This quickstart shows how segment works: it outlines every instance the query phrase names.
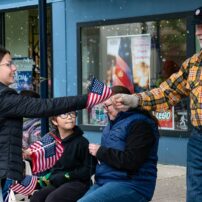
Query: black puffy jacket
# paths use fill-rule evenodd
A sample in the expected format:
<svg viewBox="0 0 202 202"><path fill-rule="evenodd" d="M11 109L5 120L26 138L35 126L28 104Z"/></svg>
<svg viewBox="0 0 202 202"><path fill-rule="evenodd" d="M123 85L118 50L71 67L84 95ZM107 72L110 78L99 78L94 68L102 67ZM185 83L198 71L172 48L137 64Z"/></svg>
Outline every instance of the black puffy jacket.
<svg viewBox="0 0 202 202"><path fill-rule="evenodd" d="M23 117L30 117L28 118L37 117L47 117L64 113L69 111L73 111L85 108L87 100L87 95L79 96L72 96L59 98L49 99L32 98L27 96L21 96L14 90L1 83L0 84L0 179L5 178L9 178L15 180L21 180L23 176L22 146L22 135Z"/></svg>

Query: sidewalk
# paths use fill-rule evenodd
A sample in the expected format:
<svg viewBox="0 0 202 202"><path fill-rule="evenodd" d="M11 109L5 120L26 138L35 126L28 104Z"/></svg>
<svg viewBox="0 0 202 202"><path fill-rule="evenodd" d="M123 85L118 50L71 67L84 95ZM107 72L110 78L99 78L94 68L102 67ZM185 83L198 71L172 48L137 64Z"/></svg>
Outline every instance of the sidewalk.
<svg viewBox="0 0 202 202"><path fill-rule="evenodd" d="M185 202L186 200L186 167L167 165L163 165L159 164L158 167L158 174L157 183L154 195L152 202Z"/></svg>

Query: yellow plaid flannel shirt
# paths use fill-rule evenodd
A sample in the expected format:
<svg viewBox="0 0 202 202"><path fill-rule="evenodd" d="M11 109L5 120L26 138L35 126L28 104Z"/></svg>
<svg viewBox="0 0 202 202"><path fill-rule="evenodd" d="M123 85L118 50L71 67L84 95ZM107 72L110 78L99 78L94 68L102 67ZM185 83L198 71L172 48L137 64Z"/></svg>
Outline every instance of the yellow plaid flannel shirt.
<svg viewBox="0 0 202 202"><path fill-rule="evenodd" d="M190 98L191 121L193 126L202 126L202 50L200 52L194 55L190 58L185 61L178 72L173 74L157 88L138 94L142 97L140 104L144 109L156 111L163 111L167 110L171 106L175 105L184 97L189 96Z"/></svg>

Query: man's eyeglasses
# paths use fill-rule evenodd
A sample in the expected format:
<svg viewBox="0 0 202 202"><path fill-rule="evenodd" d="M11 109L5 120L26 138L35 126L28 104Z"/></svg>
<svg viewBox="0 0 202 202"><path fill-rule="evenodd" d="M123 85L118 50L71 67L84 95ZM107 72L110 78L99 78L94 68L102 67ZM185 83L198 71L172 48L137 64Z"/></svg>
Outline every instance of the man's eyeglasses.
<svg viewBox="0 0 202 202"><path fill-rule="evenodd" d="M112 104L113 103L106 105L105 103L103 106L106 111L107 109L108 111L108 109Z"/></svg>
<svg viewBox="0 0 202 202"><path fill-rule="evenodd" d="M65 119L69 116L72 118L76 118L77 114L77 112L70 112L66 113L59 115L60 118Z"/></svg>
<svg viewBox="0 0 202 202"><path fill-rule="evenodd" d="M15 65L13 61L9 61L9 62L2 64L0 64L0 66L3 66L4 65L10 68L14 65Z"/></svg>

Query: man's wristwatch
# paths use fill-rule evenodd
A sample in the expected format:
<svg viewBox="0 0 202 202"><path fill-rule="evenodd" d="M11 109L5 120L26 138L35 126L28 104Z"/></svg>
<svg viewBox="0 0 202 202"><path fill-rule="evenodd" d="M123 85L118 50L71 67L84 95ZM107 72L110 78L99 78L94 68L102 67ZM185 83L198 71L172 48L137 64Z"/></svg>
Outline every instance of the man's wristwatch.
<svg viewBox="0 0 202 202"><path fill-rule="evenodd" d="M142 98L141 94L137 94L135 95L139 98L138 101L138 106L142 106Z"/></svg>

